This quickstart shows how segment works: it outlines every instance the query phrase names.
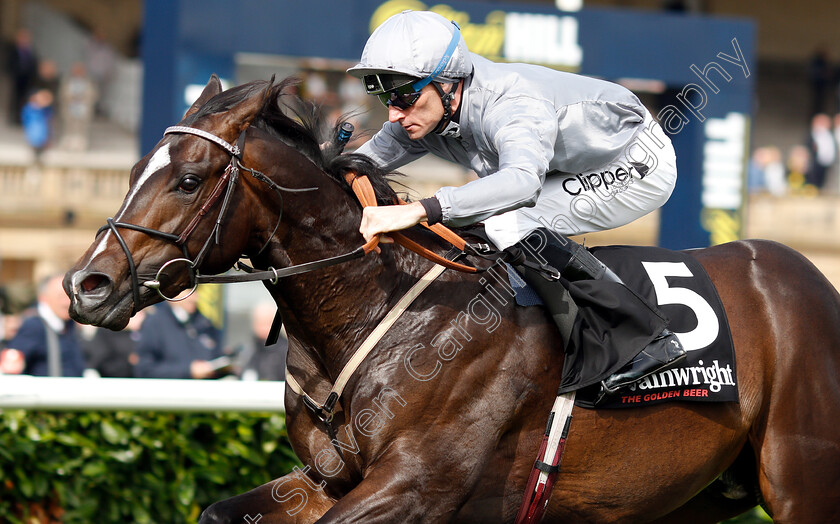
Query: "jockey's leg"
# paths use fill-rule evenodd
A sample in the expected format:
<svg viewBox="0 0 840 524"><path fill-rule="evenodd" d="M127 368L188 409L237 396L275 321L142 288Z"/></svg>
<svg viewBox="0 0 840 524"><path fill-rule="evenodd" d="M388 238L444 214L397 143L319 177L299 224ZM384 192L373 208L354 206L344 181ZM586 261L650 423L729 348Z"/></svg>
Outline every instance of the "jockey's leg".
<svg viewBox="0 0 840 524"><path fill-rule="evenodd" d="M537 230L516 246L528 253L527 258L543 266L542 271L550 273L555 270L555 278L548 278L549 282L553 281L557 287L561 287L559 276L570 282L585 280L601 280L624 284L616 274L581 245L560 234L546 230ZM621 387L629 385L674 363L685 357L685 351L675 334L666 328L659 333L636 357L613 373L601 383L605 392L612 393ZM638 308L640 314L654 309ZM568 330L568 323L561 327L561 333ZM558 321L556 313L551 311L553 318ZM551 299L545 304L551 309ZM569 338L563 333L565 342Z"/></svg>

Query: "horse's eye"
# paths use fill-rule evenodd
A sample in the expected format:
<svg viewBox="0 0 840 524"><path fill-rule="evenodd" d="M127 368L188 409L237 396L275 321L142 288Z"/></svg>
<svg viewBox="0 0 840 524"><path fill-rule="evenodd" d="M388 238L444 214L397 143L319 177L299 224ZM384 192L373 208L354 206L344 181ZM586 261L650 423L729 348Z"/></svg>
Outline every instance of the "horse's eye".
<svg viewBox="0 0 840 524"><path fill-rule="evenodd" d="M193 175L185 175L179 184L178 189L187 193L192 193L198 188L200 184L200 180L197 176Z"/></svg>

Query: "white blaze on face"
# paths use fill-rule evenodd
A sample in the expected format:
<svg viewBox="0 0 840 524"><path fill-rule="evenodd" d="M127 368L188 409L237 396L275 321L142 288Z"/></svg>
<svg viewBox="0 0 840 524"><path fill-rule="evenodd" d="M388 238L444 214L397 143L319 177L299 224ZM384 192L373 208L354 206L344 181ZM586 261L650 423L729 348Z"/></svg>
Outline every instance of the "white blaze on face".
<svg viewBox="0 0 840 524"><path fill-rule="evenodd" d="M142 174L131 189L123 204L122 209L127 210L131 204L133 199L142 187L154 173L168 166L171 162L169 152L170 144L167 143L156 151L151 158ZM103 252L112 233L109 229L101 238L95 250L89 259L88 266L93 262L99 254ZM78 286L75 281L73 286L74 290L78 290ZM114 220L119 222L122 213ZM76 276L84 273L84 269L76 274Z"/></svg>
<svg viewBox="0 0 840 524"><path fill-rule="evenodd" d="M128 209L133 199L148 179L156 172L168 166L171 162L169 152L170 144L167 143L156 151L148 163L143 173L134 185L126 198L122 207L123 210ZM118 222L120 217L116 217Z"/></svg>

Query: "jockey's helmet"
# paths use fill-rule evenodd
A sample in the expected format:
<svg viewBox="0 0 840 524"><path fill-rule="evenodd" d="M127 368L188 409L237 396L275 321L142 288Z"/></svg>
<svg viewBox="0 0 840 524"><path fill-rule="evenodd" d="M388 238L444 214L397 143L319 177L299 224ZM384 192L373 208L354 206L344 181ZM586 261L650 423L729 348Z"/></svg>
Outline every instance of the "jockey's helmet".
<svg viewBox="0 0 840 524"><path fill-rule="evenodd" d="M368 94L378 95L398 89L418 91L431 82L452 83L469 75L472 71L471 56L456 24L433 12L407 10L390 17L373 32L366 44L359 63L346 71L352 75L362 79Z"/></svg>

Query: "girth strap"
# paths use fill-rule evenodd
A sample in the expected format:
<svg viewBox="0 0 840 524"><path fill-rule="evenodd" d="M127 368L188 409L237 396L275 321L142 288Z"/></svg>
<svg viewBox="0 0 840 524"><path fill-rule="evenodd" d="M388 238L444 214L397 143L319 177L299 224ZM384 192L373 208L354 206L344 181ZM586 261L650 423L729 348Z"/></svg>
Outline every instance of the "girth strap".
<svg viewBox="0 0 840 524"><path fill-rule="evenodd" d="M343 368L324 403L319 403L304 391L286 366L286 382L292 390L299 395L303 396L304 403L324 421L329 422L332 418L336 404L350 378L362 362L381 339L411 304L445 269L442 265L435 264L402 298L389 312L374 330L368 336Z"/></svg>

